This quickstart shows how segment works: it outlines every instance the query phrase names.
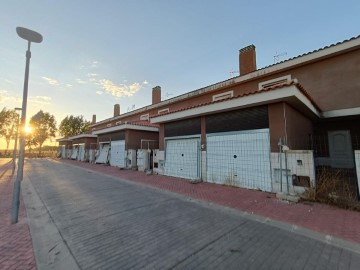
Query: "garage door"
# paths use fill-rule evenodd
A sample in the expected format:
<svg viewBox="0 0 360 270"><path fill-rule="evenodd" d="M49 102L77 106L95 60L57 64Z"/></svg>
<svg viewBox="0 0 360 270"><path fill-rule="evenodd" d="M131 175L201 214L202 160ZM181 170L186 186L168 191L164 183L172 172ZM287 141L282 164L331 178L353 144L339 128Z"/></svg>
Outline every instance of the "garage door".
<svg viewBox="0 0 360 270"><path fill-rule="evenodd" d="M125 140L121 140L117 141L112 141L111 143L111 147L110 154L111 152L110 159L110 165L113 166L117 167L124 168L126 164L125 163L126 157L125 144Z"/></svg>
<svg viewBox="0 0 360 270"><path fill-rule="evenodd" d="M85 161L85 144L79 144L79 151L77 159L81 161Z"/></svg>
<svg viewBox="0 0 360 270"><path fill-rule="evenodd" d="M259 189L265 191L272 191L271 179L270 154L269 129L256 130L214 134L207 135L207 181L216 183L253 189Z"/></svg>
<svg viewBox="0 0 360 270"><path fill-rule="evenodd" d="M198 138L193 138L191 139L175 139L166 141L165 164L165 175L183 178L190 179L196 179L200 178L199 165L199 159L200 143Z"/></svg>
<svg viewBox="0 0 360 270"><path fill-rule="evenodd" d="M73 150L71 155L71 159L72 159L76 160L78 155L78 151L79 151L78 145L74 145L73 148Z"/></svg>
<svg viewBox="0 0 360 270"><path fill-rule="evenodd" d="M108 143L100 143L99 154L96 159L95 163L97 163L106 164L108 161L108 157L110 148L110 144Z"/></svg>
<svg viewBox="0 0 360 270"><path fill-rule="evenodd" d="M65 159L66 157L66 148L64 144L63 146L61 146L60 150L61 148L61 158Z"/></svg>

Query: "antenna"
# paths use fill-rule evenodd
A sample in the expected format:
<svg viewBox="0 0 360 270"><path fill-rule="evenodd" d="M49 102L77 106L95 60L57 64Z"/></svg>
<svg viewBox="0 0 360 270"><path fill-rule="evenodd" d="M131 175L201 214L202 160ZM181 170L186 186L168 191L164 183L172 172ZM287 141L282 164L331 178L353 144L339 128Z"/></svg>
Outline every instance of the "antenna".
<svg viewBox="0 0 360 270"><path fill-rule="evenodd" d="M135 104L133 104L131 108L129 107L127 108L127 112L128 112L135 109Z"/></svg>
<svg viewBox="0 0 360 270"><path fill-rule="evenodd" d="M171 96L173 95L173 94L166 92L165 96L162 97L162 99L166 99Z"/></svg>
<svg viewBox="0 0 360 270"><path fill-rule="evenodd" d="M237 76L239 76L237 75L241 73L238 71L233 71L235 70L229 72L230 76L230 78L232 78Z"/></svg>
<svg viewBox="0 0 360 270"><path fill-rule="evenodd" d="M279 62L280 58L281 57L287 55L287 52L283 52L278 54L276 51L276 55L273 56L274 60L274 64L278 62Z"/></svg>

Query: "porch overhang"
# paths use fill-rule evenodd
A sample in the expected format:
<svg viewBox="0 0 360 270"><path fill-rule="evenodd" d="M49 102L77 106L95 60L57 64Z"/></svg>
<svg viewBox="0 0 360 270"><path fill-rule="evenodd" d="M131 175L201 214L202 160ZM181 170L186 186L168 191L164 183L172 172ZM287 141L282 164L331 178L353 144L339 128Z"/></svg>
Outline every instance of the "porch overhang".
<svg viewBox="0 0 360 270"><path fill-rule="evenodd" d="M306 115L310 117L321 117L321 112L305 94L295 84L268 91L266 91L245 95L238 98L233 98L219 102L210 103L206 105L201 106L166 114L153 117L150 120L151 123L163 123L200 116L212 114L232 110L252 107L274 103L281 102L286 102Z"/></svg>
<svg viewBox="0 0 360 270"><path fill-rule="evenodd" d="M106 128L99 130L93 131L92 134L96 135L109 133L119 131L130 129L130 130L149 131L155 132L159 132L159 128L156 127L142 126L130 124L122 124L122 125Z"/></svg>

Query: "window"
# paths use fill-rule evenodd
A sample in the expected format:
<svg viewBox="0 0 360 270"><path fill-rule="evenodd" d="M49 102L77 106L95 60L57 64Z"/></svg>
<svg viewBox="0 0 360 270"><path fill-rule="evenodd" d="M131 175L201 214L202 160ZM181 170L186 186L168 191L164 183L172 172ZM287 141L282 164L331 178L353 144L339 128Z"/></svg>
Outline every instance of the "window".
<svg viewBox="0 0 360 270"><path fill-rule="evenodd" d="M145 114L140 116L140 120L149 120L149 114Z"/></svg>
<svg viewBox="0 0 360 270"><path fill-rule="evenodd" d="M216 101L225 99L232 98L234 94L233 91L230 91L226 92L215 95L212 96L212 101Z"/></svg>
<svg viewBox="0 0 360 270"><path fill-rule="evenodd" d="M259 90L274 86L275 85L281 84L283 83L287 83L291 81L291 75L285 75L287 76L280 77L270 80L262 82L261 81L258 85L258 88Z"/></svg>
<svg viewBox="0 0 360 270"><path fill-rule="evenodd" d="M168 113L169 112L169 108L164 108L166 109L162 109L158 111L158 114Z"/></svg>

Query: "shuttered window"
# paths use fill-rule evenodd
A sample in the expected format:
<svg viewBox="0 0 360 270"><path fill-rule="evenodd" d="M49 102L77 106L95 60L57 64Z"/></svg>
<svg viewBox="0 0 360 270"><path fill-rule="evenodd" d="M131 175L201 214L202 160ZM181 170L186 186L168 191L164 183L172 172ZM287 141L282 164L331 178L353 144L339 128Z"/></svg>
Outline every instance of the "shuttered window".
<svg viewBox="0 0 360 270"><path fill-rule="evenodd" d="M261 106L239 110L226 112L212 115L206 117L206 132L209 133L225 132L234 131L249 130L258 129L269 128L268 113L268 106Z"/></svg>
<svg viewBox="0 0 360 270"><path fill-rule="evenodd" d="M196 135L201 133L201 123L200 116L196 118L189 119L168 123L167 122L164 126L164 133L165 137L183 136L188 135Z"/></svg>

